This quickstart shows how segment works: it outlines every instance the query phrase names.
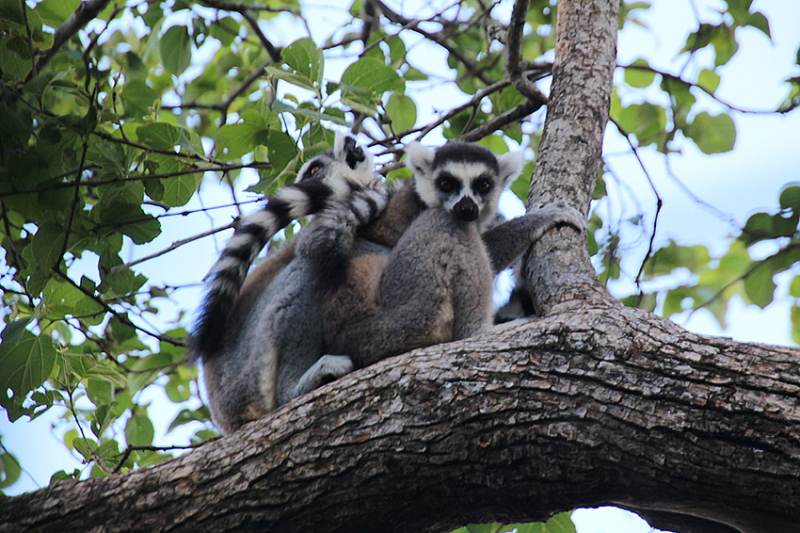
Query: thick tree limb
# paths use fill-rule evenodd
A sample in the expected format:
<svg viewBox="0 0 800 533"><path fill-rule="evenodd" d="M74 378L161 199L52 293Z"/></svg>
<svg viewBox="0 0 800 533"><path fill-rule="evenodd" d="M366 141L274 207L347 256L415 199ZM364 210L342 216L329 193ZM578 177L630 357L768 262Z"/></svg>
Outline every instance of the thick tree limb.
<svg viewBox="0 0 800 533"><path fill-rule="evenodd" d="M616 306L591 308L569 301L544 319L459 343L430 347L366 368L302 398L235 433L173 460L125 474L74 482L62 482L30 494L0 500L0 531L117 531L255 531L380 532L446 531L469 522L538 520L575 507L614 504L643 512L656 527L666 524L681 533L794 533L800 531L800 412L800 358L797 350L748 344L690 334L671 323L639 310Z"/></svg>
<svg viewBox="0 0 800 533"><path fill-rule="evenodd" d="M613 0L595 1L568 0L558 3L553 80L542 139L528 197L528 209L560 199L567 199L574 208L588 212L601 158L602 140L609 114L613 72L616 65L616 36L619 3ZM611 298L599 282L589 260L585 240L568 228L562 228L547 235L534 246L530 261L526 261L526 276L536 310L540 315L545 314L558 302L579 296L595 301L610 302Z"/></svg>

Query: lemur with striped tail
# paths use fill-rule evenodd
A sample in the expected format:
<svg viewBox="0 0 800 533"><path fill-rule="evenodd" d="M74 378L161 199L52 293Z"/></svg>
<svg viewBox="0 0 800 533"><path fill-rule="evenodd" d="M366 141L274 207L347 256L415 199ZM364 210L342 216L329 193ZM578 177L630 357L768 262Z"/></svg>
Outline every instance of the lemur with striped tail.
<svg viewBox="0 0 800 533"><path fill-rule="evenodd" d="M493 276L546 231L561 222L585 229L585 217L560 203L488 229L485 248L480 235L493 219L500 193L522 167L519 156L510 153L499 158L475 145L452 143L433 152L418 146L410 147L409 161L416 174L414 182L392 194L388 209L374 222L379 200L342 202L320 213L293 242L292 260L261 266L254 273L258 295L240 293L236 322L240 326L226 340L222 356L204 361L206 383L215 423L226 433L305 392L359 367L411 348L464 337L485 330L491 323L491 283ZM377 301L398 303L397 312ZM504 236L509 231L518 238Z"/></svg>
<svg viewBox="0 0 800 533"><path fill-rule="evenodd" d="M226 330L249 269L258 254L272 237L292 221L315 213L348 197L354 192L379 182L373 171L372 155L356 143L355 139L351 136L337 134L333 149L311 159L300 170L296 181L279 189L269 200L262 210L244 217L207 276L206 294L190 340L190 353L193 358L213 356L221 349ZM293 246L277 256L279 261L272 261L273 266L281 268L292 259Z"/></svg>

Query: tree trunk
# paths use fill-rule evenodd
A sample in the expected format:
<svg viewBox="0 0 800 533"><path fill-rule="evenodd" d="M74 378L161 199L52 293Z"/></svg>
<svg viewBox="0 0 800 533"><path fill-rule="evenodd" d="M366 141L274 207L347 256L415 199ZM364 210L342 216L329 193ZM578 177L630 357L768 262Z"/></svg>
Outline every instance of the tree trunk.
<svg viewBox="0 0 800 533"><path fill-rule="evenodd" d="M800 379L798 350L742 343L690 334L670 322L614 302L598 282L588 260L585 243L571 228L551 232L535 249L526 268L537 308L545 317L465 341L418 350L360 370L291 403L239 431L175 459L129 473L77 482L60 482L35 492L0 500L0 532L47 531L162 531L379 532L446 531L467 523L536 521L575 507L612 504L635 510L657 526L685 533L800 533ZM530 198L536 202L563 197L586 212L597 172L603 129L607 120L618 1L558 1L559 18L552 95Z"/></svg>
<svg viewBox="0 0 800 533"><path fill-rule="evenodd" d="M638 310L616 306L592 308L571 302L558 306L550 316L462 342L430 347L375 364L297 400L238 432L175 459L129 473L77 482L61 482L35 492L0 500L0 531L161 531L380 532L446 531L468 523L495 521L536 521L575 507L614 504L641 512L653 525L681 532L790 533L800 531L800 410L796 404L800 383L797 350L748 344L690 334L670 322ZM677 515L664 515L661 510L673 510L721 523L728 527Z"/></svg>

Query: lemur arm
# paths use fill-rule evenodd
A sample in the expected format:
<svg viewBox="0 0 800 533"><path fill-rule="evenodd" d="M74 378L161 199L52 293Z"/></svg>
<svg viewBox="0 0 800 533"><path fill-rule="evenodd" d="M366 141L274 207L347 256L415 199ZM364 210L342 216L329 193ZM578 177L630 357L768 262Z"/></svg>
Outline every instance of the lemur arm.
<svg viewBox="0 0 800 533"><path fill-rule="evenodd" d="M530 246L538 241L548 231L560 225L571 225L581 232L586 230L586 218L583 214L560 200L553 204L549 204L519 217L493 225L483 232L481 236L490 258L493 274L497 274L506 268Z"/></svg>

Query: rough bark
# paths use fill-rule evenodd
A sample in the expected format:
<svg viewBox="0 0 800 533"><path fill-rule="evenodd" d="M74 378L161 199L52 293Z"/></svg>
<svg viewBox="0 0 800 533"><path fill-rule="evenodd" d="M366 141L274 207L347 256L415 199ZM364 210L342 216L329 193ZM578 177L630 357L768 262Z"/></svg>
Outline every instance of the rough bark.
<svg viewBox="0 0 800 533"><path fill-rule="evenodd" d="M612 0L596 1L573 0L558 3L553 79L543 134L528 197L528 209L560 199L568 200L572 206L587 214L601 160L602 140L609 114L613 72L616 65L616 35L619 3ZM526 262L526 277L537 314L544 315L559 302L574 298L610 303L611 298L600 284L589 260L585 239L569 228L562 228L547 235L534 246L530 257Z"/></svg>
<svg viewBox="0 0 800 533"><path fill-rule="evenodd" d="M619 307L589 308L577 301L559 305L548 317L464 342L432 347L388 360L351 375L290 404L234 434L175 459L125 474L78 482L66 482L0 502L0 531L155 531L257 531L380 532L445 531L467 523L494 521L534 521L580 506L615 504L642 512L654 526L668 526L681 533L744 532L748 533L800 532L800 411L797 404L800 380L797 350L748 344L690 334L671 323L638 310ZM657 513L651 510L676 510L711 519L728 526Z"/></svg>

